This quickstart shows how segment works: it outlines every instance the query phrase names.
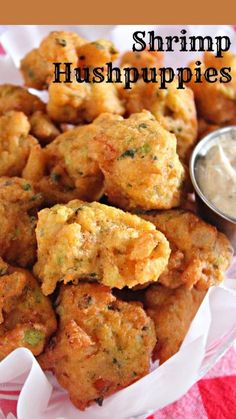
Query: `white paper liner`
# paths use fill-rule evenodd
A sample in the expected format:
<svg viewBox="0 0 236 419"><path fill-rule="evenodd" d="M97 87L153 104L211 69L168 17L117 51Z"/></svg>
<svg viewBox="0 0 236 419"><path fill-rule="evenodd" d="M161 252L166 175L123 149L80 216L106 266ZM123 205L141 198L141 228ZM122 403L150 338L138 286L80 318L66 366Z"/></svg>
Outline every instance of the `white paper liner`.
<svg viewBox="0 0 236 419"><path fill-rule="evenodd" d="M125 389L106 399L101 407L95 405L82 412L76 409L69 400L67 392L62 389L51 374L44 374L30 351L24 348L17 349L0 363L0 390L13 390L22 389L19 397L17 409L18 419L121 419L134 419L143 418L173 402L185 394L192 385L210 369L236 338L236 279L226 279L223 286L211 288L205 298L178 353L162 365L156 368L147 376ZM0 59L0 83L7 82L21 84L22 80L16 68L26 52L37 46L40 41L49 31L61 29L77 31L81 35L90 39L105 37L112 39L121 51L131 49L132 43L132 34L134 30L157 30L157 27L136 26L18 26L10 28L7 33L3 34L0 40L8 54ZM236 36L231 26L186 26L158 26L158 33L163 36L178 34L181 28L187 29L189 34L216 35L230 35L232 43L232 51L236 51ZM171 66L185 65L192 59L196 58L196 53L176 53L167 54L166 64ZM230 269L230 278L236 278L236 261Z"/></svg>

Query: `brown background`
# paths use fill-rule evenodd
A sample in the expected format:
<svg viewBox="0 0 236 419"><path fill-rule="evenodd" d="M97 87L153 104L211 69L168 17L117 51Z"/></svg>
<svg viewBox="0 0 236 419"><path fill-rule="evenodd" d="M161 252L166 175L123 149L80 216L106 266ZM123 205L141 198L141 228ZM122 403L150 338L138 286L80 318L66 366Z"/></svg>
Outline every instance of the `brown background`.
<svg viewBox="0 0 236 419"><path fill-rule="evenodd" d="M36 0L16 0L12 1L6 0L1 0L0 11L0 24L119 24L207 24L236 24L236 10L235 1L222 1L218 0L210 3L208 0L182 1L184 2L165 0L136 0L135 2L130 0L114 1L102 0L94 2L86 0L68 0L64 1Z"/></svg>

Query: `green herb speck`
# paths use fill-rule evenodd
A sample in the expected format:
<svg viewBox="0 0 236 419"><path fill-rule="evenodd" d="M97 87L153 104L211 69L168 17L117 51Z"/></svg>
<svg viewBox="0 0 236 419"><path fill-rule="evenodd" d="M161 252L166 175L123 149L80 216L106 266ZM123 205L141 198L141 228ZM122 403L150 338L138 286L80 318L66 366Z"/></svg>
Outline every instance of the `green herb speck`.
<svg viewBox="0 0 236 419"><path fill-rule="evenodd" d="M56 44L61 45L59 46L65 47L67 44L65 39L56 38Z"/></svg>
<svg viewBox="0 0 236 419"><path fill-rule="evenodd" d="M40 290L41 289L36 288L33 295L34 295L35 301L37 303L41 303L42 301L43 296Z"/></svg>
<svg viewBox="0 0 236 419"><path fill-rule="evenodd" d="M143 154L148 154L150 152L151 148L150 144L147 143L145 144L144 145L140 147L140 152Z"/></svg>
<svg viewBox="0 0 236 419"><path fill-rule="evenodd" d="M52 180L54 183L58 183L60 181L61 177L61 175L57 173L51 173L51 176L50 176Z"/></svg>
<svg viewBox="0 0 236 419"><path fill-rule="evenodd" d="M27 183L26 183L22 185L22 189L25 191L27 191L31 189L31 185Z"/></svg>
<svg viewBox="0 0 236 419"><path fill-rule="evenodd" d="M34 346L38 345L44 338L45 335L44 334L42 331L35 329L29 329L25 331L24 337L24 341L29 344L29 345Z"/></svg>
<svg viewBox="0 0 236 419"><path fill-rule="evenodd" d="M89 274L89 277L95 278L97 275L95 272L93 272Z"/></svg>
<svg viewBox="0 0 236 419"><path fill-rule="evenodd" d="M105 49L103 45L102 45L98 42L95 41L95 42L90 43L95 46L97 49L104 50Z"/></svg>
<svg viewBox="0 0 236 419"><path fill-rule="evenodd" d="M134 157L136 153L136 150L134 149L129 149L127 150L120 155L118 159L119 160L129 157L131 158L135 158Z"/></svg>
<svg viewBox="0 0 236 419"><path fill-rule="evenodd" d="M64 262L64 257L62 256L57 256L57 260L56 258L57 264L61 266Z"/></svg>
<svg viewBox="0 0 236 419"><path fill-rule="evenodd" d="M34 79L35 75L33 70L30 68L28 70L28 74L29 78Z"/></svg>
<svg viewBox="0 0 236 419"><path fill-rule="evenodd" d="M147 124L143 123L142 123L137 127L139 128L143 128L144 129L148 127Z"/></svg>

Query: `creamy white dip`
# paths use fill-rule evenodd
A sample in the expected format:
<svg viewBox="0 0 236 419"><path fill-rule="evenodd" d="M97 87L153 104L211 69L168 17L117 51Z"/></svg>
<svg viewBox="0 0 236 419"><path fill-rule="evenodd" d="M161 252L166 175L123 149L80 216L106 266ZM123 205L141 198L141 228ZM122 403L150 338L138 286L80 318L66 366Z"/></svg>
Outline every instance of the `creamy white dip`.
<svg viewBox="0 0 236 419"><path fill-rule="evenodd" d="M211 148L207 151L206 155L199 158L196 164L196 179L199 186L206 198L218 209L225 214L236 219L236 135L232 133L221 135L214 143Z"/></svg>

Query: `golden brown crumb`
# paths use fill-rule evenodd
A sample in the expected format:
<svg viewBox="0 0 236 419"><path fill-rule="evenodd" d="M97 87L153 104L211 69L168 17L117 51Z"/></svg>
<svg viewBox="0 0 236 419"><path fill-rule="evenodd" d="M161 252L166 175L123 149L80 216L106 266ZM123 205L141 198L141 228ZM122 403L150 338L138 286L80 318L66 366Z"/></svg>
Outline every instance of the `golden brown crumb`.
<svg viewBox="0 0 236 419"><path fill-rule="evenodd" d="M48 339L56 329L56 319L49 299L43 295L37 282L33 276L27 271L23 269L10 267L0 259L0 359L2 359L15 349L23 346L31 350L34 355L39 355L43 350Z"/></svg>
<svg viewBox="0 0 236 419"><path fill-rule="evenodd" d="M116 299L108 288L97 284L80 283L76 286L65 286L61 288L57 309L60 318L59 331L51 341L44 354L38 358L42 368L53 370L59 382L69 393L71 401L82 411L94 401L100 405L105 397L135 382L149 372L150 359L155 342L155 333L152 321L145 313L140 304L122 302Z"/></svg>
<svg viewBox="0 0 236 419"><path fill-rule="evenodd" d="M196 290L195 288L189 290L182 286L174 290L169 289L161 285L153 285L146 291L146 301L147 313L152 319L154 321L157 341L153 357L154 360L158 359L161 364L175 354L179 349L187 333L193 319L206 293L205 291Z"/></svg>
<svg viewBox="0 0 236 419"><path fill-rule="evenodd" d="M170 251L168 243L163 234L156 230L154 226L138 217L115 208L95 202L91 203L86 203L75 199L66 205L57 205L49 209L44 209L38 213L39 219L36 230L38 249L38 260L34 268L35 274L41 279L43 292L47 295L53 292L58 281L68 282L81 280L88 277L110 287L122 288L125 286L132 287L138 284L144 284L150 281L156 281L167 265Z"/></svg>
<svg viewBox="0 0 236 419"><path fill-rule="evenodd" d="M97 135L91 143L91 156L97 160L105 178L105 193L111 203L127 210L136 208L147 209L168 209L180 205L184 192L185 171L176 152L176 137L163 128L147 110L143 112L131 115L128 119L117 118L101 115L94 123L104 127L101 134Z"/></svg>
<svg viewBox="0 0 236 419"><path fill-rule="evenodd" d="M166 236L170 243L171 249L171 254L168 266L164 273L160 276L159 281L164 285L171 288L175 288L183 284L190 289L194 285L199 289L207 289L211 286L220 283L224 277L224 273L229 266L233 254L233 250L229 241L223 233L218 232L216 228L202 220L191 212L178 210L165 211L154 214L147 214L142 216L153 224Z"/></svg>

